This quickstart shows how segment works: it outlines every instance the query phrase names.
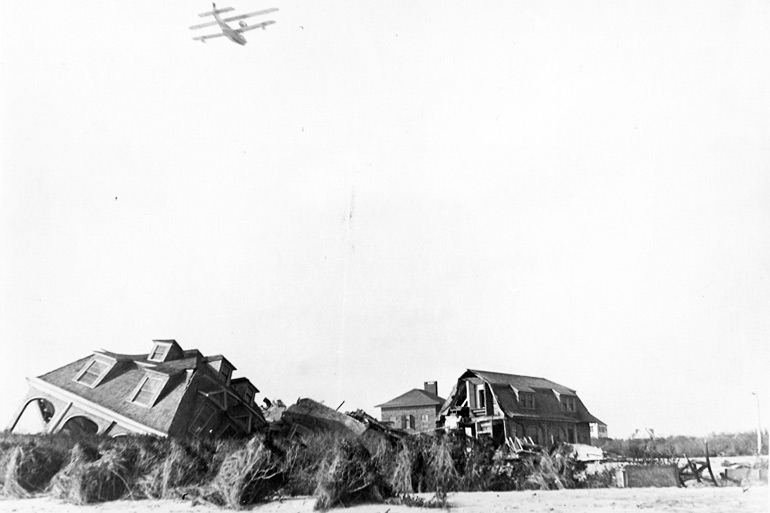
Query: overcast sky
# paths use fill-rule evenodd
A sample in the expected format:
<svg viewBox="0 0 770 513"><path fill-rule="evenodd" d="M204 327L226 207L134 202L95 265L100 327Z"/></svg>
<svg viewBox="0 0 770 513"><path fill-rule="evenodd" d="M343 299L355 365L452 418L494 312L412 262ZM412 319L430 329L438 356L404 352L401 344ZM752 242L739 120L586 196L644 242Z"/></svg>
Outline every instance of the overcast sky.
<svg viewBox="0 0 770 513"><path fill-rule="evenodd" d="M0 426L5 426L26 389L25 381L102 348L125 353L149 352L153 338L175 338L184 348L224 355L268 397L292 403L300 396L379 414L374 406L435 379L444 398L465 368L541 376L575 389L593 414L606 422L614 438L648 426L663 434L692 434L755 429L759 391L767 426L770 314L770 4L763 1L324 1L219 0L241 12L279 6L267 31L248 31L244 48L221 38L202 44L191 40L198 13L212 8L206 1L42 1L4 2L0 8L0 340L6 360L0 379Z"/></svg>

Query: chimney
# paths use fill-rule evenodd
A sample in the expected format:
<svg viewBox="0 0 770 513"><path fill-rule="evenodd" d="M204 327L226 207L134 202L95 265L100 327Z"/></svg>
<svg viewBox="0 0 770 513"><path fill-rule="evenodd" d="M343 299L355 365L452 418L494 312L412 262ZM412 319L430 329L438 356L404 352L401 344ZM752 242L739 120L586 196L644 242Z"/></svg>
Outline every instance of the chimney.
<svg viewBox="0 0 770 513"><path fill-rule="evenodd" d="M431 393L435 395L438 395L438 390L437 381L428 381L424 382L424 390Z"/></svg>

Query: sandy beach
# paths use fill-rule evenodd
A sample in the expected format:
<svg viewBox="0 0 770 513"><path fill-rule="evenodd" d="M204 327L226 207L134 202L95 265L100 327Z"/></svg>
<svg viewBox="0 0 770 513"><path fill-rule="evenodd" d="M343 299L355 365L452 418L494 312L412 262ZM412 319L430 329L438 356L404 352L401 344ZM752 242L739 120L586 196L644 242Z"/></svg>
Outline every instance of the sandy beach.
<svg viewBox="0 0 770 513"><path fill-rule="evenodd" d="M711 487L691 488L598 489L584 490L461 493L449 494L450 511L466 513L497 513L506 512L529 513L586 513L598 511L621 513L644 511L650 512L749 513L766 513L770 504L767 486L757 486L744 491L739 487L715 488ZM151 511L158 513L204 513L226 511L215 506L187 501L118 501L86 506L75 506L47 498L0 500L0 511L11 513L34 513L41 512L64 513L87 513L91 512L128 513ZM271 502L255 506L249 510L264 513L312 512L315 501L312 497L300 497ZM379 504L370 504L344 508L349 513L413 513L419 509L399 505Z"/></svg>

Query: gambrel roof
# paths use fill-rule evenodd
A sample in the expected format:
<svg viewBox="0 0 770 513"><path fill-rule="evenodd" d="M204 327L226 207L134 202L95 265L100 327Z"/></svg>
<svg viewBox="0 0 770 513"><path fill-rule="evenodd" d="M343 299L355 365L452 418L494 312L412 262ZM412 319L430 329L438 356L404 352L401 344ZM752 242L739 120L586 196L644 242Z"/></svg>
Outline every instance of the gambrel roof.
<svg viewBox="0 0 770 513"><path fill-rule="evenodd" d="M504 415L510 418L559 420L577 422L603 423L591 414L577 395L575 390L544 378L468 369L459 379L448 399L444 403L439 415L446 415L451 408L458 407L465 397L465 387L459 385L467 380L475 380L488 385L497 404ZM528 409L521 406L520 397L521 393L534 395L534 409ZM560 402L561 395L574 398L575 411L565 411Z"/></svg>

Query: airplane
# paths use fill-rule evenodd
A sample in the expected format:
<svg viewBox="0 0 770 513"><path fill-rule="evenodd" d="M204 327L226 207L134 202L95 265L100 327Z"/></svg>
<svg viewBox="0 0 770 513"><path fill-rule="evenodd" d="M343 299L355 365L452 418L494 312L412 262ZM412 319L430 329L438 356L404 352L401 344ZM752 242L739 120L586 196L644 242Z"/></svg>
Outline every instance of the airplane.
<svg viewBox="0 0 770 513"><path fill-rule="evenodd" d="M222 32L209 35L194 37L193 40L198 40L205 43L207 39L224 36L234 42L241 45L245 45L247 41L242 33L249 30L260 28L265 29L269 25L275 23L275 21L267 21L253 25L249 25L242 20L249 17L266 14L277 11L277 8L272 8L240 15L230 17L222 19L219 14L235 10L231 7L217 9L216 4L212 3L213 11L198 14L201 17L214 16L215 21L195 25L190 27L191 30L218 25ZM229 26L227 22L235 21L239 20L239 28L233 28Z"/></svg>

